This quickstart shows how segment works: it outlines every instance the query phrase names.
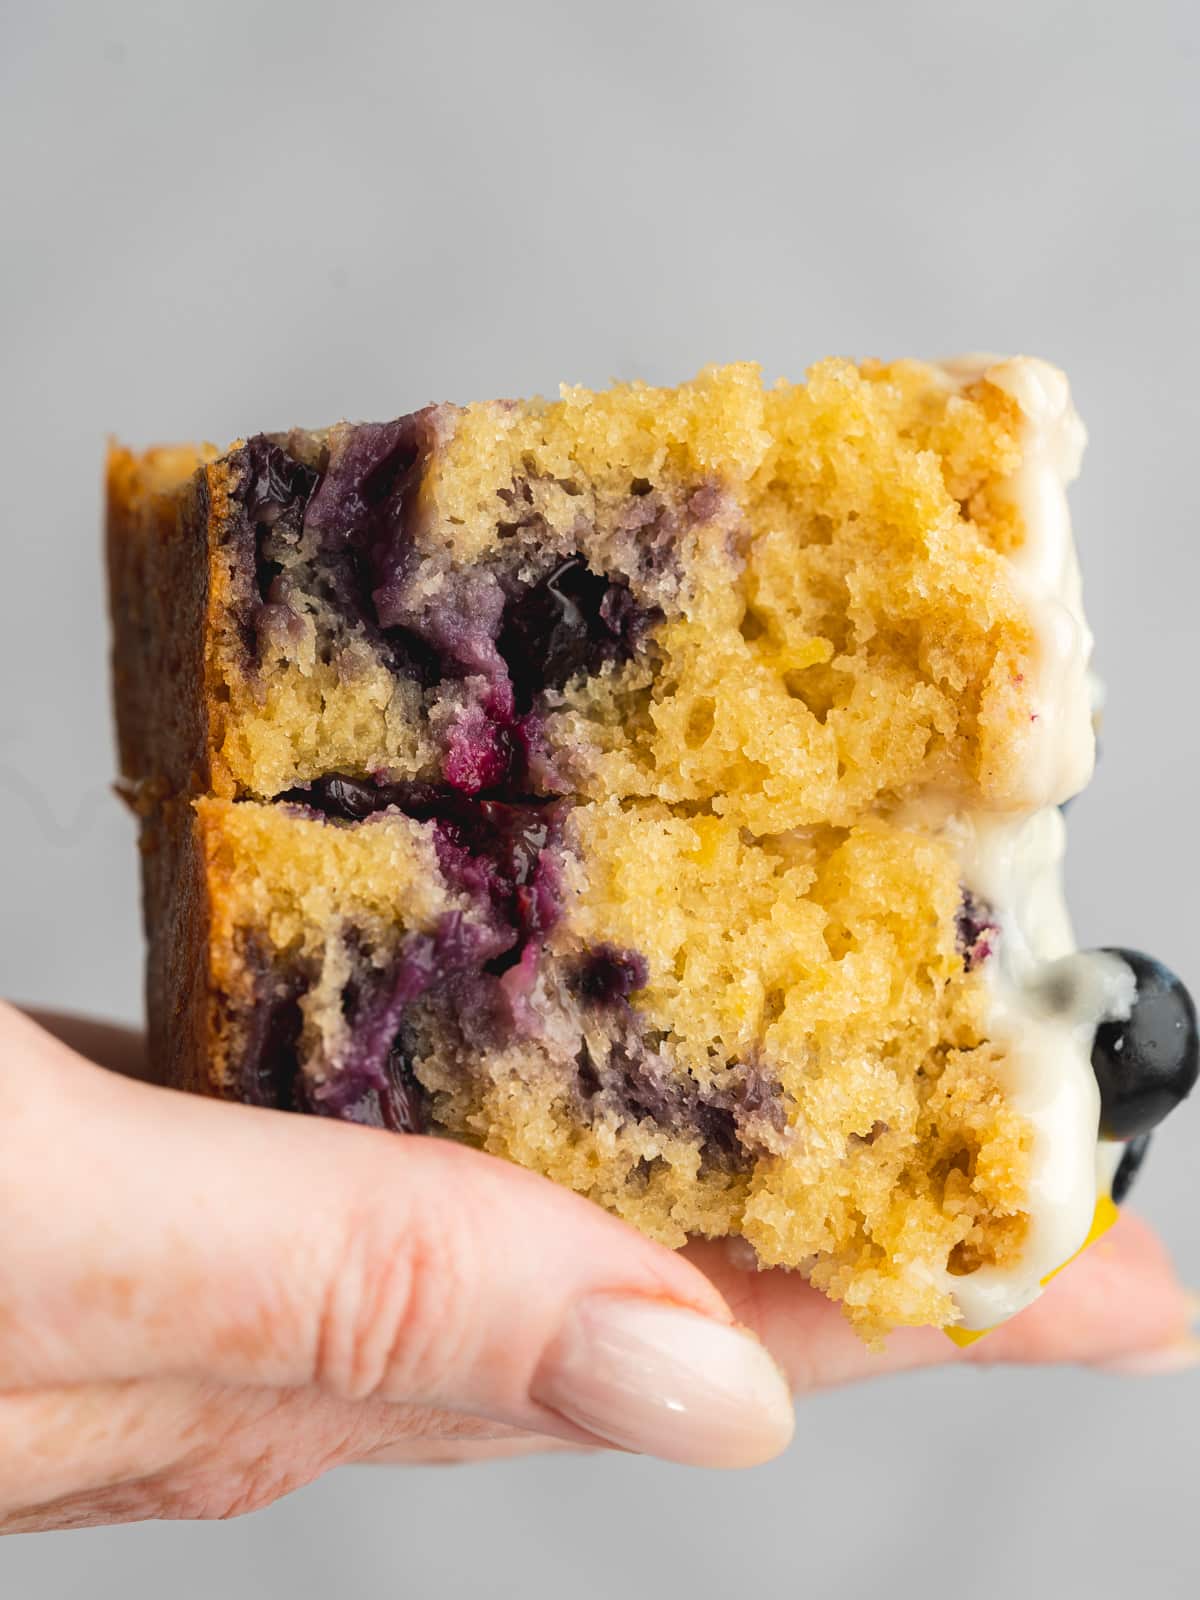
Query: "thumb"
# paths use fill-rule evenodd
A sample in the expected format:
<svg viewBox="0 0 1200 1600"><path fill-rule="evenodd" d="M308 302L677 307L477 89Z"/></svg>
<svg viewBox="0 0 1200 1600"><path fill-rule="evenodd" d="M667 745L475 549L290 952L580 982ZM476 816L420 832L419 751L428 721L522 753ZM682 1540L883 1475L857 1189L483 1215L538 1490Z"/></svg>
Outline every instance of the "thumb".
<svg viewBox="0 0 1200 1600"><path fill-rule="evenodd" d="M185 1374L227 1383L316 1387L347 1400L379 1399L456 1410L579 1442L600 1441L686 1463L735 1467L768 1459L787 1445L794 1422L786 1383L760 1343L735 1325L724 1300L697 1268L575 1195L505 1162L453 1144L188 1097L104 1074L6 1008L0 1022L0 1107L7 1150L0 1168L0 1225L7 1243L0 1264L0 1388Z"/></svg>

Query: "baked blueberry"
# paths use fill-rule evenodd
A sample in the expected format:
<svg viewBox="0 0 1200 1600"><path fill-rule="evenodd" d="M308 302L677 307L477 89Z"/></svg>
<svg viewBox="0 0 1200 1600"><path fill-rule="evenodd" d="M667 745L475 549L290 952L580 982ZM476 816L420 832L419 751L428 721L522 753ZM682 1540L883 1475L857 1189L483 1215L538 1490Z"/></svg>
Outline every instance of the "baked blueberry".
<svg viewBox="0 0 1200 1600"><path fill-rule="evenodd" d="M1163 964L1140 952L1115 947L1104 952L1122 961L1132 972L1136 987L1129 1016L1105 1021L1096 1030L1091 1059L1101 1093L1101 1132L1108 1138L1131 1139L1149 1132L1192 1090L1200 1072L1200 1047L1194 1003L1184 983Z"/></svg>
<svg viewBox="0 0 1200 1600"><path fill-rule="evenodd" d="M960 905L956 918L956 933L957 945L967 971L975 970L992 954L1000 929L990 906L964 885L961 889Z"/></svg>
<svg viewBox="0 0 1200 1600"><path fill-rule="evenodd" d="M608 944L602 944L587 953L575 974L574 987L581 999L596 1006L611 1006L627 1000L637 990L645 987L649 974L646 959L637 951L619 949Z"/></svg>
<svg viewBox="0 0 1200 1600"><path fill-rule="evenodd" d="M607 662L620 662L632 656L642 635L662 616L659 612L639 607L625 581L612 581L590 570L581 555L573 554L536 585L522 587L506 606L497 647L507 664L518 710L527 711L543 688L562 688L575 674L595 674Z"/></svg>

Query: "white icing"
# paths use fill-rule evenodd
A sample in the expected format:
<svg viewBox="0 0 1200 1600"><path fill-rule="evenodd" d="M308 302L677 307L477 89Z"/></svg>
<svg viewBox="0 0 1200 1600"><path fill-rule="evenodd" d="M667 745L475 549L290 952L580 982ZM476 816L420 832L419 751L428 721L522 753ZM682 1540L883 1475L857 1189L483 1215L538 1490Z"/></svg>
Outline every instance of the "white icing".
<svg viewBox="0 0 1200 1600"><path fill-rule="evenodd" d="M1007 1268L981 1268L966 1277L940 1273L939 1283L955 1297L965 1328L985 1328L1007 1319L1037 1297L1044 1279L1078 1250L1090 1230L1097 1194L1108 1189L1121 1147L1098 1140L1099 1094L1090 1059L1094 1028L1103 1017L1128 1015L1135 980L1123 962L1098 952L1078 954L1062 891L1063 819L1056 806L1086 785L1094 763L1093 721L1101 697L1090 664L1092 637L1082 611L1080 583L1065 490L1077 473L1086 436L1062 373L1042 360L976 356L944 364L948 381L958 384L984 377L1017 400L1023 414L1022 463L1009 485L1026 530L1023 543L1011 558L1011 570L1035 624L1038 648L1017 811L953 816L944 826L960 843L963 882L990 907L1001 928L996 950L982 969L990 990L988 1035L1004 1048L1003 1083L1009 1103L1033 1126L1033 1144L1028 1196L1029 1229L1020 1260Z"/></svg>
<svg viewBox="0 0 1200 1600"><path fill-rule="evenodd" d="M967 1328L987 1328L1012 1316L1038 1296L1043 1279L1075 1253L1089 1232L1098 1192L1108 1187L1119 1146L1098 1143L1099 1094L1090 1059L1094 1029L1102 1018L1127 1016L1134 997L1134 975L1120 959L1100 952L1077 953L1063 896L1061 874L1066 829L1057 807L1048 807L1026 817L979 816L955 819L949 826L960 842L963 882L988 903L1001 929L996 949L982 969L990 988L988 1035L1006 1049L1000 1074L1008 1103L1031 1123L1033 1142L1028 1192L1029 1231L1018 1263L1004 1268L981 1268L965 1278L943 1273L940 1284L953 1294Z"/></svg>
<svg viewBox="0 0 1200 1600"><path fill-rule="evenodd" d="M1082 609L1081 586L1065 488L1078 474L1087 433L1072 403L1066 375L1047 362L1032 357L1001 358L983 355L962 357L941 365L950 382L963 384L983 378L1013 397L1023 412L1022 460L1006 488L1021 512L1025 539L1010 559L1010 569L1035 625L1038 647L1030 693L1031 716L1021 760L1023 787L1015 802L1029 808L1060 803L1080 791L1090 779L1094 763L1093 716L1096 684L1090 670L1093 639Z"/></svg>
<svg viewBox="0 0 1200 1600"><path fill-rule="evenodd" d="M1081 585L1066 496L1066 485L1077 476L1086 440L1084 427L1073 407L1065 375L1047 363L1024 357L989 367L986 379L1013 396L1026 418L1022 464L1010 486L1021 511L1026 537L1011 562L1025 589L1037 626L1040 649L1033 692L1036 719L1025 762L1032 790L1043 803L1056 804L1079 792L1091 778L1094 763L1093 706L1090 666L1093 639L1082 610Z"/></svg>

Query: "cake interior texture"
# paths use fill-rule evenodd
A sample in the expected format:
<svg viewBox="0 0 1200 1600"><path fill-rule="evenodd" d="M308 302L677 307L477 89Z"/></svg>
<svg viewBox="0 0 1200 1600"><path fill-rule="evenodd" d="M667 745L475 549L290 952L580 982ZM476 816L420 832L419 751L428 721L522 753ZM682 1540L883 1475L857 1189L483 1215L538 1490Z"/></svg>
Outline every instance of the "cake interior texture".
<svg viewBox="0 0 1200 1600"><path fill-rule="evenodd" d="M563 391L559 401L431 407L395 422L257 437L230 450L115 452L110 465L110 546L122 770L145 825L152 1031L167 1078L251 1102L460 1139L549 1175L674 1246L694 1235L747 1239L761 1263L800 1269L870 1337L900 1324L954 1324L957 1282L1016 1262L1027 1241L1035 1128L1008 1091L1010 1041L993 1026L989 973L1003 934L992 907L964 880L964 817L1020 818L1067 798L1040 745L1048 714L1043 631L1020 559L1027 535L1016 487L1030 447L1021 405L994 371L824 361L801 383L765 388L752 365L709 370L682 387Z"/></svg>

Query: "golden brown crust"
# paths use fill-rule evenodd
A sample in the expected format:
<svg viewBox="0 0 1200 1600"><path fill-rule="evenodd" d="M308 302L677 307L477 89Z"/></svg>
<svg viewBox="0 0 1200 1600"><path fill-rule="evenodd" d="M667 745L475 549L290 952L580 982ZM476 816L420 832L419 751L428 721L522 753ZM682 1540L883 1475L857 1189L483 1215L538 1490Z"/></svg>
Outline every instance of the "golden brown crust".
<svg viewBox="0 0 1200 1600"><path fill-rule="evenodd" d="M209 980L210 899L203 840L190 800L171 800L148 811L142 819L140 845L143 862L143 912L148 949L146 983L149 1059L155 1079L168 1085L197 1092L219 1093L216 1067L222 1043L219 1013Z"/></svg>
<svg viewBox="0 0 1200 1600"><path fill-rule="evenodd" d="M170 797L208 783L208 697L205 692L205 640L211 500L205 450L182 448L134 453L114 444L107 460L107 559L117 740L125 794L141 818L142 912L147 944L146 995L150 1063L161 1082L192 1090L208 1089L208 943L205 890L190 806Z"/></svg>
<svg viewBox="0 0 1200 1600"><path fill-rule="evenodd" d="M106 544L113 640L112 662L120 767L127 796L141 819L140 847L143 859L143 918L147 941L146 995L150 1061L156 1078L175 1087L214 1093L213 1069L219 1030L208 980L208 890L198 823L187 795L212 783L210 752L215 705L207 670L211 548L224 507L227 470L210 447L154 448L139 454L113 444L108 455Z"/></svg>
<svg viewBox="0 0 1200 1600"><path fill-rule="evenodd" d="M152 449L139 455L113 444L108 457L106 544L113 639L112 662L120 767L136 803L151 803L160 796L201 791L210 786L210 702L205 664L215 478L221 477L202 448Z"/></svg>

